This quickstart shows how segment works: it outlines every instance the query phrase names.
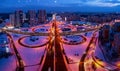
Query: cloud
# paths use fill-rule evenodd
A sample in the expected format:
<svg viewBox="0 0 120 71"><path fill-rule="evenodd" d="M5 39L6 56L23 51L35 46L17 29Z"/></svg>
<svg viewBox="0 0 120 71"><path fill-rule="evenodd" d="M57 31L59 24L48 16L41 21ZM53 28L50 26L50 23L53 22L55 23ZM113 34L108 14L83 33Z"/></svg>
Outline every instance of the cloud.
<svg viewBox="0 0 120 71"><path fill-rule="evenodd" d="M79 0L79 6L83 5L84 7L84 5L91 6L104 7L113 7L120 6L120 0L95 0L89 1L91 0L84 0L86 1L81 0L80 2Z"/></svg>
<svg viewBox="0 0 120 71"><path fill-rule="evenodd" d="M92 6L105 7L111 7L120 6L120 3L119 2L113 3L112 0L106 1L97 0L95 1L89 1L84 4Z"/></svg>
<svg viewBox="0 0 120 71"><path fill-rule="evenodd" d="M61 5L67 6L71 6L69 5L74 6L92 6L95 7L93 6L98 7L113 7L120 6L120 0L77 0L73 2L70 2L73 0L71 0L67 3L65 2Z"/></svg>

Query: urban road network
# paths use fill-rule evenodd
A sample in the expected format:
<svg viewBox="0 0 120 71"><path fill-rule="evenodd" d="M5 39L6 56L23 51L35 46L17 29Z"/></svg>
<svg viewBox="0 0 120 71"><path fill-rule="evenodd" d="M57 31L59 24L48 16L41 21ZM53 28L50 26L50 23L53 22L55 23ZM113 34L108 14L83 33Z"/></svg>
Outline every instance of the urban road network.
<svg viewBox="0 0 120 71"><path fill-rule="evenodd" d="M99 27L97 28L78 31L68 32L64 32L60 33L57 25L57 20L54 20L51 22L52 24L51 28L50 33L46 33L32 32L27 32L16 30L11 29L3 28L0 29L1 31L6 32L10 40L11 45L10 43L10 45L13 47L15 54L15 55L17 59L17 66L16 71L25 71L25 67L24 62L17 49L13 40L13 37L9 34L12 33L21 34L35 36L49 36L49 41L46 43L42 45L44 45L48 44L47 47L46 49L45 47L46 52L45 50L44 57L43 55L41 62L40 60L38 64L35 65L40 65L38 71L72 71L69 68L68 63L66 62L68 62L65 56L65 53L62 45L63 43L60 37L63 36L70 35L74 35L87 32L92 31L98 30L99 28ZM87 48L82 56L80 61L79 64L79 71L85 71L84 63L85 59L89 53L91 48L95 48L90 46L96 43L96 32L94 32L92 37ZM21 45L25 46L25 45L21 43L20 39L18 42L22 44ZM29 47L31 48L33 47L27 46L25 47Z"/></svg>

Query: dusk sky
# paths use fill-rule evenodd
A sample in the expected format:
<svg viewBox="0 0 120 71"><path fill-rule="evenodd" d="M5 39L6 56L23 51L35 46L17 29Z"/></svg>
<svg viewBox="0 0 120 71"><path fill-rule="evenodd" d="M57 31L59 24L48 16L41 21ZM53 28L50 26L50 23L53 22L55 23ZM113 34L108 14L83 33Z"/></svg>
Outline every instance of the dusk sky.
<svg viewBox="0 0 120 71"><path fill-rule="evenodd" d="M39 8L46 9L48 11L53 11L51 10L56 11L74 11L72 12L76 11L85 12L83 11L88 12L102 12L100 11L105 12L110 12L108 11L113 12L120 12L120 0L2 0L0 3L0 10L1 8L0 12L8 12L18 9L28 10L29 9L41 9Z"/></svg>

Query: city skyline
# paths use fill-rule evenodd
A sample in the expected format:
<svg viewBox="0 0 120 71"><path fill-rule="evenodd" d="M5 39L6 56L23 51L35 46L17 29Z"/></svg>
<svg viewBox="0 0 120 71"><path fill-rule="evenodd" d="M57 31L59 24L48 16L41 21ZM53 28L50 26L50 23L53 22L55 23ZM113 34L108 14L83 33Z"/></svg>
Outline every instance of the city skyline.
<svg viewBox="0 0 120 71"><path fill-rule="evenodd" d="M12 12L18 9L21 9L25 11L31 9L37 10L40 9L44 9L48 11L49 12L53 11L57 12L55 11L59 12L57 11L64 12L120 12L120 0L91 0L93 1L85 0L74 0L76 1L72 0L67 1L63 0L15 0L13 1L5 0L1 2L0 5L1 5L0 7L1 11L0 12Z"/></svg>
<svg viewBox="0 0 120 71"><path fill-rule="evenodd" d="M120 0L67 0L14 0L5 0L1 2L0 3L0 71L120 71L120 43L119 45L120 39Z"/></svg>

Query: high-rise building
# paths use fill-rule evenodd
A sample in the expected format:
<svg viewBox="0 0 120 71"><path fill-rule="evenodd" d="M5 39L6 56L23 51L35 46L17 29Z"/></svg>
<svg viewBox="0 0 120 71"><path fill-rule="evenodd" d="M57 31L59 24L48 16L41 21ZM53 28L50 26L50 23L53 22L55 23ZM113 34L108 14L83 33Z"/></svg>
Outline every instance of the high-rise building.
<svg viewBox="0 0 120 71"><path fill-rule="evenodd" d="M28 16L29 24L31 25L35 25L36 23L36 14L35 10L29 10L28 12Z"/></svg>
<svg viewBox="0 0 120 71"><path fill-rule="evenodd" d="M21 27L24 22L25 17L25 13L24 15L22 10L17 10L15 13L15 22L14 26L18 28Z"/></svg>
<svg viewBox="0 0 120 71"><path fill-rule="evenodd" d="M110 26L108 25L104 25L103 27L103 31L102 35L104 39L104 41L109 41L110 35L109 36L110 32Z"/></svg>
<svg viewBox="0 0 120 71"><path fill-rule="evenodd" d="M26 19L26 13L23 13L23 18L22 23L24 23Z"/></svg>
<svg viewBox="0 0 120 71"><path fill-rule="evenodd" d="M115 23L112 28L113 31L116 32L120 32L120 22L115 22Z"/></svg>
<svg viewBox="0 0 120 71"><path fill-rule="evenodd" d="M67 21L67 17L65 17L65 23Z"/></svg>
<svg viewBox="0 0 120 71"><path fill-rule="evenodd" d="M46 22L46 11L44 10L39 10L38 13L38 23L42 23Z"/></svg>
<svg viewBox="0 0 120 71"><path fill-rule="evenodd" d="M56 14L53 14L52 16L52 20L56 20Z"/></svg>
<svg viewBox="0 0 120 71"><path fill-rule="evenodd" d="M9 15L10 23L12 26L15 24L15 14L11 14Z"/></svg>
<svg viewBox="0 0 120 71"><path fill-rule="evenodd" d="M120 33L116 33L114 36L114 47L116 48L114 48L119 55L120 57L119 51L120 53L120 43L119 45L120 41Z"/></svg>

